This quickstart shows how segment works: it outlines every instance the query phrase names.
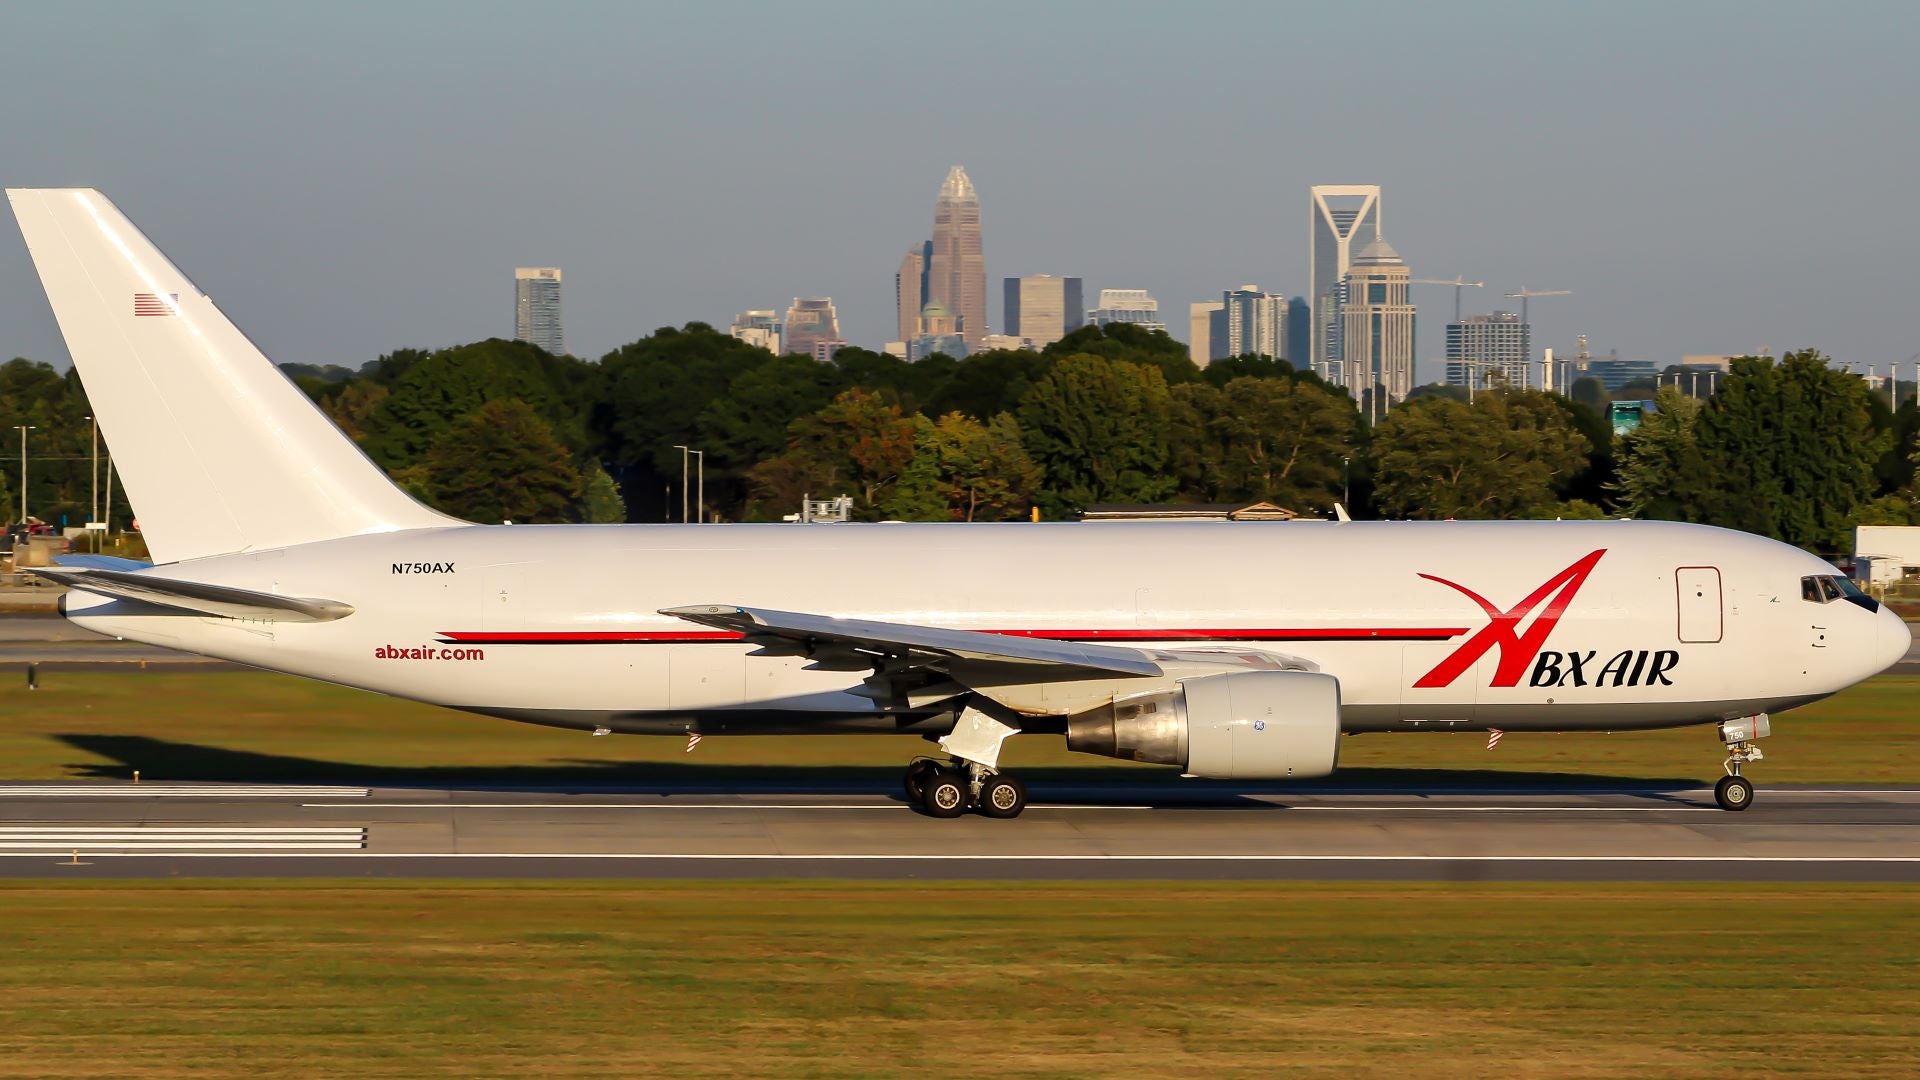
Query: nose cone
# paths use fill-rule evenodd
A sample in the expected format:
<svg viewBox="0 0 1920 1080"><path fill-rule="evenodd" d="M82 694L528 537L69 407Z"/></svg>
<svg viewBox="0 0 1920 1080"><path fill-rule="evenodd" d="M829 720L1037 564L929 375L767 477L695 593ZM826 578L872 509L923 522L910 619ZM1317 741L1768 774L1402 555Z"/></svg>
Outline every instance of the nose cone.
<svg viewBox="0 0 1920 1080"><path fill-rule="evenodd" d="M1883 671L1907 657L1913 644L1912 633L1904 620L1883 605L1877 615L1879 623L1876 656L1878 663L1876 671Z"/></svg>

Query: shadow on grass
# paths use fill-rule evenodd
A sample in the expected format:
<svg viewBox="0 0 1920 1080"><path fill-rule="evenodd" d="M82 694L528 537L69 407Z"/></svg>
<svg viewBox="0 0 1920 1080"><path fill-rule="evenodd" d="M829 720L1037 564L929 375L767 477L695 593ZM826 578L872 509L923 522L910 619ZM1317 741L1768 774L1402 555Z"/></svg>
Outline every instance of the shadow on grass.
<svg viewBox="0 0 1920 1080"><path fill-rule="evenodd" d="M130 779L136 768L149 781L191 781L327 783L392 788L582 792L617 790L663 794L706 792L769 794L836 792L899 795L906 754L900 766L806 766L576 759L559 763L523 766L386 766L278 755L129 735L61 734L60 742L108 761L67 765L70 776L94 779ZM1091 764L1020 769L1017 774L1045 798L1089 803L1121 802L1171 806L1203 804L1271 806L1240 802L1238 797L1327 792L1462 793L1469 792L1669 792L1699 788L1702 781L1693 777L1633 777L1586 773L1464 769L1360 768L1309 782L1228 782L1178 778L1174 770Z"/></svg>

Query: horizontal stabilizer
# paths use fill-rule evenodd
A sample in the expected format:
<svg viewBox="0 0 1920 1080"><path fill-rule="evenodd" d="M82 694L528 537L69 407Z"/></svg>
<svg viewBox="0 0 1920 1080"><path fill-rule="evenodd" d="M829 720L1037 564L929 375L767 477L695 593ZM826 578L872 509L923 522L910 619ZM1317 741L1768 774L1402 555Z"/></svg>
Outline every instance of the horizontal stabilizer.
<svg viewBox="0 0 1920 1080"><path fill-rule="evenodd" d="M54 556L54 564L60 567L126 571L137 571L151 568L153 564L145 561L111 556L81 553Z"/></svg>
<svg viewBox="0 0 1920 1080"><path fill-rule="evenodd" d="M151 574L101 569L60 569L36 568L23 571L81 591L101 596L159 606L200 615L271 622L322 622L340 619L353 613L353 606L333 600L284 596L204 583L158 577Z"/></svg>

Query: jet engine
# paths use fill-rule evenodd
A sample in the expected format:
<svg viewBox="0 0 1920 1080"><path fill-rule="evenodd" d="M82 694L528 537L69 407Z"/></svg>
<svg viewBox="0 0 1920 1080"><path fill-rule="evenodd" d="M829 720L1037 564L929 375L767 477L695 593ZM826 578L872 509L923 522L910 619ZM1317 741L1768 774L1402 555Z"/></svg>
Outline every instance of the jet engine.
<svg viewBox="0 0 1920 1080"><path fill-rule="evenodd" d="M1142 762L1181 766L1188 774L1215 779L1296 779L1328 776L1336 767L1340 734L1338 679L1326 674L1291 671L1244 671L1186 679L1176 690L1115 699L1111 704L1070 717L1066 728L1069 750Z"/></svg>

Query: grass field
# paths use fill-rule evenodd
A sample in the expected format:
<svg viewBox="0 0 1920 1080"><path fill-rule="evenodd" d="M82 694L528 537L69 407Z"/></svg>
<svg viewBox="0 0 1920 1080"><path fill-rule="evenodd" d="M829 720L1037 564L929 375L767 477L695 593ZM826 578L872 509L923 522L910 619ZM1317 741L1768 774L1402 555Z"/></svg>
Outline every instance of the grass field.
<svg viewBox="0 0 1920 1080"><path fill-rule="evenodd" d="M899 737L708 738L689 756L677 739L624 736L602 738L484 718L277 675L240 672L53 672L31 693L22 684L0 691L0 775L8 779L125 778L136 768L149 779L322 780L606 785L626 783L867 782L892 786L903 763L927 744ZM1431 733L1359 736L1344 741L1338 783L1436 785L1487 782L1689 784L1719 776L1722 750L1710 727L1609 734L1510 734L1490 753L1483 735ZM1920 783L1920 677L1886 675L1832 699L1776 718L1766 759L1751 772L1762 783ZM1119 770L1175 784L1174 771L1067 753L1059 737L1036 736L1011 740L1006 762L1031 778L1109 779Z"/></svg>
<svg viewBox="0 0 1920 1080"><path fill-rule="evenodd" d="M294 884L0 886L0 1076L467 1075L1454 1076L1913 1075L1920 1038L1920 890L1757 886L1057 885L1003 886L783 883L642 885L330 885Z"/></svg>

